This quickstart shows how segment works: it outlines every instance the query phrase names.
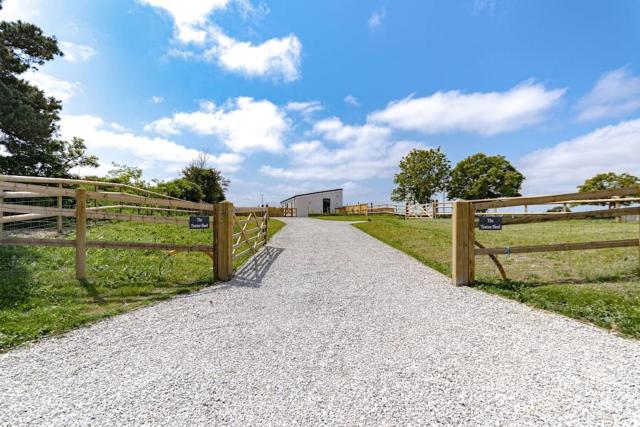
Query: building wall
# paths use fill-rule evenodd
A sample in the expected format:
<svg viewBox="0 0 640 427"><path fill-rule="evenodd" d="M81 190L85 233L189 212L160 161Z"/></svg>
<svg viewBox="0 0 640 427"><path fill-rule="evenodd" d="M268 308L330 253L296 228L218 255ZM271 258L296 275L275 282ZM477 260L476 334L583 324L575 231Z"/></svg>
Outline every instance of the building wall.
<svg viewBox="0 0 640 427"><path fill-rule="evenodd" d="M323 199L326 198L330 199L330 203L331 213L335 213L336 207L342 207L343 203L343 194L341 190L339 191L331 191L318 193L296 197L282 204L283 207L293 207L297 209L297 217L305 217L311 214L323 214Z"/></svg>

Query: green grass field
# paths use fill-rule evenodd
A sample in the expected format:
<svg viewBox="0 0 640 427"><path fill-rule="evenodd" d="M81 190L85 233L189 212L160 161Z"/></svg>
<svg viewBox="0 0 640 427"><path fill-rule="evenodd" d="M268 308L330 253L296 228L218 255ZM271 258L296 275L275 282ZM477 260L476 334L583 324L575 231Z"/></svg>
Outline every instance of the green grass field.
<svg viewBox="0 0 640 427"><path fill-rule="evenodd" d="M499 256L510 281L502 281L494 264L486 257L476 257L477 275L476 288L526 303L539 308L553 311L640 339L640 265L638 248L623 248L581 251L554 252ZM446 219L436 220L406 220L389 216L370 216L371 220L354 226L388 244L408 254L446 275L450 276L451 248L451 221ZM638 222L617 223L612 220L582 220L507 226L501 231L477 231L476 239L487 247L638 238L639 232ZM367 218L362 216L349 216L340 219L352 221ZM336 215L322 218L336 221Z"/></svg>
<svg viewBox="0 0 640 427"><path fill-rule="evenodd" d="M74 279L74 250L70 248L14 247L0 247L0 351L42 336L64 332L72 328L112 315L124 312L177 295L195 291L213 282L212 261L207 255L200 253L180 253L170 257L166 251L89 249L87 254L88 282L80 283ZM212 230L189 230L182 226L120 222L93 224L88 229L88 240L134 241L163 243L212 244ZM284 223L271 219L268 232L270 236L283 227ZM237 266L247 260L249 255L237 261ZM67 238L73 238L73 234L68 234Z"/></svg>

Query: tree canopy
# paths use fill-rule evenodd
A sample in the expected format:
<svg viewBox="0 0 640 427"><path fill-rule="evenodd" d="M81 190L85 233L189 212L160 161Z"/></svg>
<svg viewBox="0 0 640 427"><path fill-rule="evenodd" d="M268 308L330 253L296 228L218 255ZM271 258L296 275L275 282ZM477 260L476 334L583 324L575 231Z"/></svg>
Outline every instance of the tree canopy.
<svg viewBox="0 0 640 427"><path fill-rule="evenodd" d="M593 177L588 179L581 185L577 187L580 192L586 192L617 189L629 187L636 185L640 185L640 178L636 176L626 173L617 174L613 172L599 173ZM593 203L597 205L605 205L608 203ZM610 203L611 207L616 203Z"/></svg>
<svg viewBox="0 0 640 427"><path fill-rule="evenodd" d="M629 187L640 184L640 178L637 177L628 173L617 174L613 172L599 173L593 177L586 180L583 184L578 186L579 192L588 192L593 191L617 189Z"/></svg>
<svg viewBox="0 0 640 427"><path fill-rule="evenodd" d="M209 166L209 160L207 154L201 153L197 158L191 161L189 165L182 170L183 178L190 182L198 185L202 191L203 197L203 201L207 203L216 203L226 200L225 193L227 189L230 181L222 176L221 172L216 169Z"/></svg>
<svg viewBox="0 0 640 427"><path fill-rule="evenodd" d="M400 172L394 176L394 182L396 186L392 192L391 199L394 201L410 201L418 203L429 203L432 199L433 195L446 189L450 172L450 162L440 148L426 150L414 149L400 161Z"/></svg>
<svg viewBox="0 0 640 427"><path fill-rule="evenodd" d="M165 182L160 182L154 190L172 197L178 198L195 202L201 202L204 197L202 189L199 185L184 178L178 178Z"/></svg>
<svg viewBox="0 0 640 427"><path fill-rule="evenodd" d="M65 177L69 175L72 168L80 166L98 166L97 157L86 155L84 142L78 138L67 141L60 139L58 125L61 103L53 97L48 97L39 89L20 77L20 75L62 55L55 37L46 36L38 26L19 21L15 22L1 21L0 26L0 173L8 174Z"/></svg>
<svg viewBox="0 0 640 427"><path fill-rule="evenodd" d="M182 176L177 178L166 181L153 180L149 183L143 179L143 172L141 168L113 163L106 177L86 177L92 180L118 183L131 185L136 187L150 190L177 198L197 202L216 203L225 200L225 192L229 184L229 180L223 177L221 172L209 166L207 154L202 154L189 163L182 171Z"/></svg>
<svg viewBox="0 0 640 427"><path fill-rule="evenodd" d="M520 196L520 190L524 177L503 155L489 156L482 153L477 153L459 162L452 171L448 187L449 198L471 200L477 199Z"/></svg>

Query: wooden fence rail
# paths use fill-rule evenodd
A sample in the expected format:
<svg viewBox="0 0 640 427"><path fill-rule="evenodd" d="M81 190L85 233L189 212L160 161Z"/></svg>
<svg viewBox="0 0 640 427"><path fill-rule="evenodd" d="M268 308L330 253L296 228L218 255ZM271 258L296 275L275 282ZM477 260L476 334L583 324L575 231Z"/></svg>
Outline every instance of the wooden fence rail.
<svg viewBox="0 0 640 427"><path fill-rule="evenodd" d="M268 207L269 215L269 217L297 217L297 208L279 207Z"/></svg>
<svg viewBox="0 0 640 427"><path fill-rule="evenodd" d="M568 220L585 219L618 218L623 216L640 214L640 207L619 207L607 209L577 212L527 213L518 215L498 212L491 214L485 212L479 213L478 210L519 206L541 205L554 203L600 203L604 200L614 202L616 207L637 202L640 186L611 190L579 193L469 201L456 201L453 205L452 228L452 282L456 285L469 285L475 281L475 255L489 255L504 273L495 255L525 253L631 247L640 246L640 238L602 241L557 243L540 245L486 248L477 242L475 237L476 217L491 215L500 216L502 225L509 225Z"/></svg>

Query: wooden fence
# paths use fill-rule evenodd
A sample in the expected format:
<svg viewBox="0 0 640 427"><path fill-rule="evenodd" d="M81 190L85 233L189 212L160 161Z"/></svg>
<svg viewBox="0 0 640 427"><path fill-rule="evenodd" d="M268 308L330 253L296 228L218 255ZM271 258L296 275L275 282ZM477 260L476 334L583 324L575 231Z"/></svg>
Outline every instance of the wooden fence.
<svg viewBox="0 0 640 427"><path fill-rule="evenodd" d="M117 249L165 250L172 252L203 252L213 260L216 279L226 281L233 276L233 260L256 251L267 242L268 208L235 208L231 202L213 204L190 202L122 184L92 181L0 175L0 245L15 246L75 247L75 275L78 280L86 280L86 254L88 248ZM152 243L119 241L99 241L87 240L87 220L110 220L177 225L188 228L196 215L207 225L213 223L211 244ZM57 232L62 233L63 218L75 218L75 239L52 238L6 237L2 227L6 224L28 224L33 220L55 219ZM43 198L55 198L56 207L33 205L28 202ZM247 224L256 222L256 228L247 229ZM106 188L115 188L121 191L100 191ZM249 247L240 252L236 252L245 245ZM140 194L124 193L135 192Z"/></svg>
<svg viewBox="0 0 640 427"><path fill-rule="evenodd" d="M277 207L268 207L269 217L297 217L297 208Z"/></svg>
<svg viewBox="0 0 640 427"><path fill-rule="evenodd" d="M541 196L493 199L469 201L457 201L453 203L452 232L452 280L455 285L469 285L475 281L475 256L489 255L505 279L504 271L495 255L559 251L630 247L640 246L640 238L616 240L546 244L540 245L493 247L488 248L476 241L475 232L478 218L485 216L498 216L502 226L564 220L611 218L640 215L640 207L621 207L639 201L639 197L624 197L640 195L640 186L620 189L589 192ZM611 202L609 209L604 209L574 212L543 212L539 213L523 212L486 212L490 210L519 206L558 204L568 205L587 204L605 204Z"/></svg>
<svg viewBox="0 0 640 427"><path fill-rule="evenodd" d="M354 215L368 215L369 204L365 203L358 203L360 204L346 205L341 207L337 207L335 210L337 214Z"/></svg>
<svg viewBox="0 0 640 427"><path fill-rule="evenodd" d="M386 214L391 214L393 215L398 214L399 209L397 205L386 205L388 204L380 205L375 205L371 204L368 209L367 214L367 215Z"/></svg>
<svg viewBox="0 0 640 427"><path fill-rule="evenodd" d="M407 203L405 206L405 211L404 213L405 219L420 218L431 218L433 219L447 217L451 217L453 208L452 202L445 202L434 201L425 204L411 203Z"/></svg>
<svg viewBox="0 0 640 427"><path fill-rule="evenodd" d="M363 215L387 214L400 216L406 219L419 218L436 218L451 217L453 208L452 202L442 202L434 201L426 204L408 203L403 205L399 204L378 204L378 205L363 203L354 204L336 208L336 214Z"/></svg>

